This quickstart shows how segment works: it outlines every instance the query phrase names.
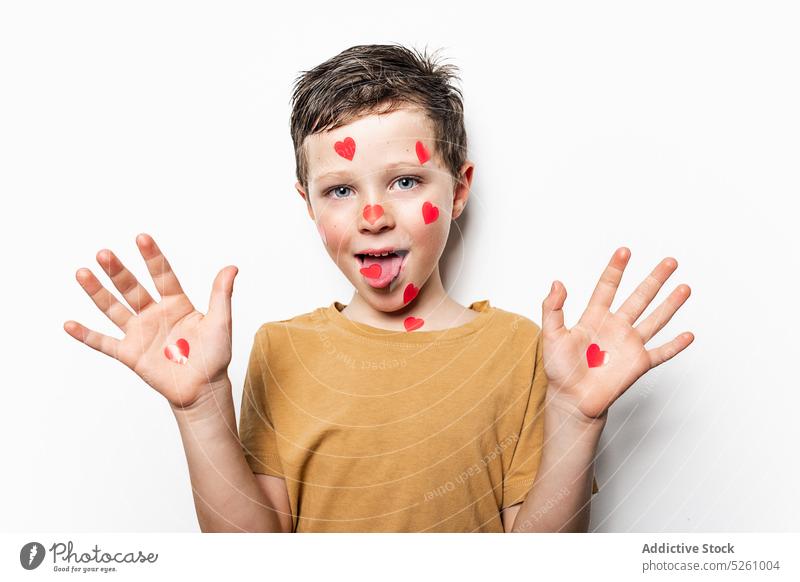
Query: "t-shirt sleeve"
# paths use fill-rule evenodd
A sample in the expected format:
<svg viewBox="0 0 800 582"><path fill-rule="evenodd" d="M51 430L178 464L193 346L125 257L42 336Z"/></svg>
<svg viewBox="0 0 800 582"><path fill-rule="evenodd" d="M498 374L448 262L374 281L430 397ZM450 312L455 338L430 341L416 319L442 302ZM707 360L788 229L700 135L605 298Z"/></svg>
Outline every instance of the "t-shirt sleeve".
<svg viewBox="0 0 800 582"><path fill-rule="evenodd" d="M267 387L272 375L268 366L269 343L268 329L262 326L255 334L247 368L242 397L239 426L239 434L246 461L254 473L284 477L283 469L279 455L275 430L267 396Z"/></svg>
<svg viewBox="0 0 800 582"><path fill-rule="evenodd" d="M548 381L544 369L541 333L536 340L536 357L531 388L527 401L523 424L511 461L509 469L504 477L503 486L503 500L501 510L524 501L532 487L537 474L541 459L544 434L544 405ZM598 489L596 480L593 476L592 494L597 493Z"/></svg>

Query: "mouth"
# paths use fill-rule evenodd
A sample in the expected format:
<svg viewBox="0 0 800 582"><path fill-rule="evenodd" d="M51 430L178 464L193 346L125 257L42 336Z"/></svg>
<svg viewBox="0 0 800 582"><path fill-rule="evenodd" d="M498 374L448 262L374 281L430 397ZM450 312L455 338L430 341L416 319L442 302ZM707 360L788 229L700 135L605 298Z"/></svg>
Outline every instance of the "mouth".
<svg viewBox="0 0 800 582"><path fill-rule="evenodd" d="M354 254L359 271L366 282L373 288L384 288L392 284L401 274L408 258L409 250L387 248L385 249L366 249L367 252L358 253Z"/></svg>

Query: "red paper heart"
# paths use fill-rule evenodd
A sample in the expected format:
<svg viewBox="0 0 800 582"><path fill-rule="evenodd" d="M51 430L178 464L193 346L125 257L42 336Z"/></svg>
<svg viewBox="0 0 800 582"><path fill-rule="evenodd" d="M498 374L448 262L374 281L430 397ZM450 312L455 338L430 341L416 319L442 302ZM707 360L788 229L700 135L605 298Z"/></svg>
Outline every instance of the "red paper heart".
<svg viewBox="0 0 800 582"><path fill-rule="evenodd" d="M346 137L343 141L339 141L335 142L334 147L335 151L341 156L349 160L353 159L355 151L355 141L350 137Z"/></svg>
<svg viewBox="0 0 800 582"><path fill-rule="evenodd" d="M430 154L421 141L416 141L416 153L419 160L420 164L423 164L430 159Z"/></svg>
<svg viewBox="0 0 800 582"><path fill-rule="evenodd" d="M607 360L607 352L601 351L598 345L592 342L587 349L586 353L587 363L590 368L599 366L604 364Z"/></svg>
<svg viewBox="0 0 800 582"><path fill-rule="evenodd" d="M410 316L404 319L404 325L407 331L412 331L419 328L424 324L424 320L420 318L412 317L414 316Z"/></svg>
<svg viewBox="0 0 800 582"><path fill-rule="evenodd" d="M177 340L175 344L167 345L164 349L165 356L170 360L174 362L183 364L188 361L189 349L189 345L187 340L182 338Z"/></svg>
<svg viewBox="0 0 800 582"><path fill-rule="evenodd" d="M429 224L437 220L439 213L439 209L429 201L426 201L422 207L422 213L425 224Z"/></svg>
<svg viewBox="0 0 800 582"><path fill-rule="evenodd" d="M404 303L408 303L416 297L419 291L419 288L415 287L413 283L409 283L406 287L404 291Z"/></svg>
<svg viewBox="0 0 800 582"><path fill-rule="evenodd" d="M369 278L379 278L382 272L381 264L374 263L376 264L371 265L368 267L363 267L359 270L362 274Z"/></svg>
<svg viewBox="0 0 800 582"><path fill-rule="evenodd" d="M366 205L363 210L363 216L366 220L372 224L381 217L385 213L381 205Z"/></svg>

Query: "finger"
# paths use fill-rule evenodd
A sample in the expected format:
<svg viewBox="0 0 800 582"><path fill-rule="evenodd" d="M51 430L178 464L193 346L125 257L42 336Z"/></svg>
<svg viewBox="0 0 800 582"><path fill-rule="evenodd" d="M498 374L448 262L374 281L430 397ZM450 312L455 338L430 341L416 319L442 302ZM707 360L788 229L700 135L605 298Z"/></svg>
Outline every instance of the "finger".
<svg viewBox="0 0 800 582"><path fill-rule="evenodd" d="M640 336L645 344L668 323L675 313L685 302L691 294L691 288L687 285L683 284L678 286L652 313L635 327Z"/></svg>
<svg viewBox="0 0 800 582"><path fill-rule="evenodd" d="M113 252L107 249L103 249L97 253L96 259L110 279L114 285L121 293L134 312L138 314L154 301L152 297L149 293L139 282L136 278L122 263Z"/></svg>
<svg viewBox="0 0 800 582"><path fill-rule="evenodd" d="M542 303L542 332L550 335L559 333L565 329L564 324L564 319L563 308L567 295L566 288L558 281L554 281L551 287L551 291Z"/></svg>
<svg viewBox="0 0 800 582"><path fill-rule="evenodd" d="M76 279L98 308L119 328L125 332L128 320L135 315L128 308L118 301L116 297L104 287L89 269L83 268L76 271Z"/></svg>
<svg viewBox="0 0 800 582"><path fill-rule="evenodd" d="M136 237L137 244L149 270L157 290L162 297L173 295L182 295L183 291L179 282L171 267L158 246L153 239L149 235L142 233Z"/></svg>
<svg viewBox="0 0 800 582"><path fill-rule="evenodd" d="M675 270L678 266L677 262L674 258L668 257L663 260L642 282L628 298L619 309L616 313L621 316L631 325L638 319L655 297L662 286Z"/></svg>
<svg viewBox="0 0 800 582"><path fill-rule="evenodd" d="M119 340L87 328L77 322L71 320L64 323L64 330L71 336L92 348L113 358L117 359L117 353Z"/></svg>
<svg viewBox="0 0 800 582"><path fill-rule="evenodd" d="M626 247L621 247L616 250L606 268L602 274L590 299L588 307L601 307L607 310L610 308L624 271L630 257L630 250Z"/></svg>
<svg viewBox="0 0 800 582"><path fill-rule="evenodd" d="M686 332L681 334L669 342L659 347L647 351L650 361L650 365L651 369L667 361L679 353L694 341L694 335L690 332Z"/></svg>
<svg viewBox="0 0 800 582"><path fill-rule="evenodd" d="M233 290L234 279L238 273L238 267L234 266L229 266L221 270L216 277L212 286L211 296L209 305L208 316L222 322L231 322L231 298Z"/></svg>

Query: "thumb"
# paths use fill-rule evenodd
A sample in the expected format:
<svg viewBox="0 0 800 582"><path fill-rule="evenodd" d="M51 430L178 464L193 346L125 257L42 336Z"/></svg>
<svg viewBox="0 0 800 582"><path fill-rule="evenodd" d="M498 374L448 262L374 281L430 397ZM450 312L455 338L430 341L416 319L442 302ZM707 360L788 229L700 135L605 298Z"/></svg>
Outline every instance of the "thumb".
<svg viewBox="0 0 800 582"><path fill-rule="evenodd" d="M231 300L234 280L238 272L238 267L234 266L227 266L220 271L213 282L209 306L208 316L223 321L230 321L231 317Z"/></svg>
<svg viewBox="0 0 800 582"><path fill-rule="evenodd" d="M564 322L563 307L567 294L566 289L563 284L558 281L554 281L549 294L542 303L542 329L544 333L553 334L561 332L564 328Z"/></svg>

